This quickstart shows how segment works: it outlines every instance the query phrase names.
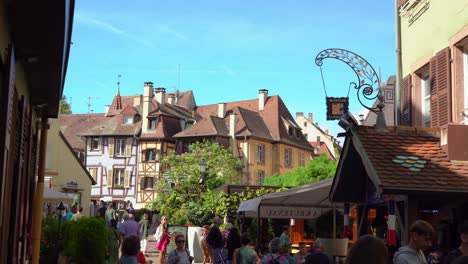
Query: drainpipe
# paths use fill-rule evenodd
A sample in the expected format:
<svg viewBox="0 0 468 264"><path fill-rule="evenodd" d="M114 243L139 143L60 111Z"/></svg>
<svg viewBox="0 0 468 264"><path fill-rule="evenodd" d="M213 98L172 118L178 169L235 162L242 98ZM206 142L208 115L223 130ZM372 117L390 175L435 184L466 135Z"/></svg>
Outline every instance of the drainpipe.
<svg viewBox="0 0 468 264"><path fill-rule="evenodd" d="M39 264L40 249L40 245L42 225L43 194L44 190L44 185L45 163L46 157L47 135L48 130L50 127L48 123L48 119L43 117L41 118L40 147L39 151L38 172L38 177L34 199L33 212L32 219L32 264Z"/></svg>
<svg viewBox="0 0 468 264"><path fill-rule="evenodd" d="M396 74L395 100L395 125L400 125L401 123L400 116L401 118L401 97L402 79L403 81L402 72L402 63L401 40L401 19L399 14L398 5L398 0L395 0L395 19L396 41L396 65L397 69Z"/></svg>

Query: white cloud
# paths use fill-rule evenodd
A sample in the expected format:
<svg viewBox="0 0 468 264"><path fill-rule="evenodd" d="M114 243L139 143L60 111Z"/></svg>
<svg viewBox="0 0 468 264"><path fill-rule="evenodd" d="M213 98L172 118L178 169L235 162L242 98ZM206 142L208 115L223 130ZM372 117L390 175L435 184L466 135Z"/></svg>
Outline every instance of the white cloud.
<svg viewBox="0 0 468 264"><path fill-rule="evenodd" d="M75 15L75 21L83 24L92 26L98 29L103 30L109 33L123 37L140 43L148 47L153 47L154 45L152 42L138 35L133 34L119 28L115 26L108 22L94 18L85 14L77 12Z"/></svg>

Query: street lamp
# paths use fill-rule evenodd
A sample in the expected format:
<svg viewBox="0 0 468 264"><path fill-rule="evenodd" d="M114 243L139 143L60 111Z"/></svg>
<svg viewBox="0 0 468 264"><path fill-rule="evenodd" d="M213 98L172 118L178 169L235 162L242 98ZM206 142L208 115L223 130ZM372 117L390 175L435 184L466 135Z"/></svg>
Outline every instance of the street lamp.
<svg viewBox="0 0 468 264"><path fill-rule="evenodd" d="M59 237L60 239L61 227L61 218L63 213L65 209L65 207L61 201L58 206L57 205L56 209L58 213L59 229Z"/></svg>
<svg viewBox="0 0 468 264"><path fill-rule="evenodd" d="M199 170L201 175L199 179L199 184L203 185L205 180L205 176L206 168L206 161L203 159L201 159L199 163Z"/></svg>

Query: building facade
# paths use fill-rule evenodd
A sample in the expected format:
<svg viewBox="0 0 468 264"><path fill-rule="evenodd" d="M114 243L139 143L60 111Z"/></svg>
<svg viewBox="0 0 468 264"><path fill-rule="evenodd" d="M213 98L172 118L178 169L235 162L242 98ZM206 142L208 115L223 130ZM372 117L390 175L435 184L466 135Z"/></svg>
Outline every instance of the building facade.
<svg viewBox="0 0 468 264"><path fill-rule="evenodd" d="M39 262L39 244L41 237L42 208L44 181L44 169L47 142L48 118L56 118L58 114L59 102L62 95L69 55L75 1L34 2L1 0L0 5L0 62L1 72L0 91L1 95L0 104L0 168L1 172L0 183L0 263L12 263Z"/></svg>
<svg viewBox="0 0 468 264"><path fill-rule="evenodd" d="M283 174L297 167L305 167L311 156L313 150L302 133L301 128L294 120L286 106L278 95L268 96L268 90L260 89L257 99L200 106L196 108L196 113L201 116L200 120L192 126L182 131L174 136L177 140L176 152L181 153L187 152L187 146L192 142L207 139L212 140L232 149L234 155L240 158L243 164L242 175L242 184L251 185L262 185L264 178L276 174Z"/></svg>
<svg viewBox="0 0 468 264"><path fill-rule="evenodd" d="M336 153L339 148L339 144L335 138L329 134L328 129L324 130L318 126L319 125L313 122L313 113L309 113L307 117L305 117L303 112L297 112L295 121L298 124L307 140L314 149L312 154L316 155L325 154L328 158L336 160L339 153Z"/></svg>

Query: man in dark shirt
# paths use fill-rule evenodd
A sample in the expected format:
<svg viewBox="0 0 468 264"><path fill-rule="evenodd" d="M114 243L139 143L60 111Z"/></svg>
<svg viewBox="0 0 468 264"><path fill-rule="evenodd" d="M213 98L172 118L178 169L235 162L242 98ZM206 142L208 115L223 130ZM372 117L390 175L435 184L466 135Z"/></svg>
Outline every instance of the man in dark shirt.
<svg viewBox="0 0 468 264"><path fill-rule="evenodd" d="M454 263L454 260L461 256L468 256L468 221L465 221L464 223L460 225L459 230L460 237L461 243L459 247L449 252L447 256L444 259L444 264L450 264Z"/></svg>
<svg viewBox="0 0 468 264"><path fill-rule="evenodd" d="M105 214L107 209L105 205L104 201L101 200L100 203L100 208L98 210L98 216L104 219L105 219Z"/></svg>
<svg viewBox="0 0 468 264"><path fill-rule="evenodd" d="M222 248L224 247L223 238L220 230L219 227L221 224L221 220L218 216L213 219L214 224L207 236L206 240L209 246L211 247L212 251L212 255L213 263L216 264L220 264L224 263L223 257L222 254Z"/></svg>

